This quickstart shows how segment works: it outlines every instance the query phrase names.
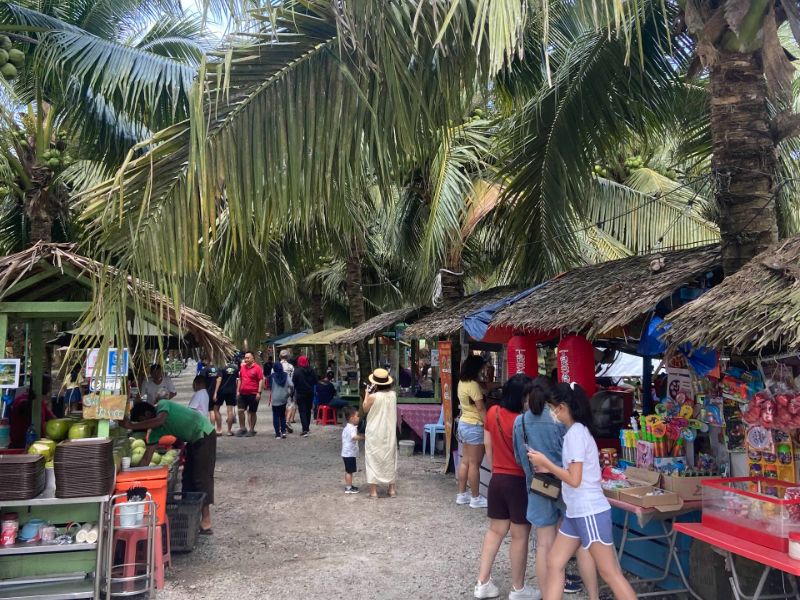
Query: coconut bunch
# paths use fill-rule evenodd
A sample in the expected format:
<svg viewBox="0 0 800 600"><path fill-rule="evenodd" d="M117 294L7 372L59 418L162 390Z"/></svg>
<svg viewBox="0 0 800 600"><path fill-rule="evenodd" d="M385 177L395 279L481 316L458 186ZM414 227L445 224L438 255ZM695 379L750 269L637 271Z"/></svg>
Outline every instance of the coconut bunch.
<svg viewBox="0 0 800 600"><path fill-rule="evenodd" d="M25 54L22 50L13 47L12 41L8 36L0 35L0 74L8 81L14 79L18 73L18 69L24 65L25 61Z"/></svg>

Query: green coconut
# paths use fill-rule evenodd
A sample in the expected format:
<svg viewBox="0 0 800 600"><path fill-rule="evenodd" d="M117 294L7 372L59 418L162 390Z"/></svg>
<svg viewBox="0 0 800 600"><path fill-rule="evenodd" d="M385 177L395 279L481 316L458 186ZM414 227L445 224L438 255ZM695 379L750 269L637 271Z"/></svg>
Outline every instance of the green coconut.
<svg viewBox="0 0 800 600"><path fill-rule="evenodd" d="M0 49L0 66L1 66L5 65L8 61L8 53L6 50Z"/></svg>
<svg viewBox="0 0 800 600"><path fill-rule="evenodd" d="M25 54L19 49L14 48L8 51L8 60L14 65L18 67L25 63Z"/></svg>
<svg viewBox="0 0 800 600"><path fill-rule="evenodd" d="M60 159L56 158L52 158L46 161L45 162L45 163L49 168L54 169L59 167L61 163L60 164Z"/></svg>
<svg viewBox="0 0 800 600"><path fill-rule="evenodd" d="M6 51L11 49L12 48L12 44L11 40L8 36L4 35L0 35L0 49L6 50Z"/></svg>
<svg viewBox="0 0 800 600"><path fill-rule="evenodd" d="M17 76L17 70L15 66L9 62L0 67L0 72L6 80L11 80Z"/></svg>

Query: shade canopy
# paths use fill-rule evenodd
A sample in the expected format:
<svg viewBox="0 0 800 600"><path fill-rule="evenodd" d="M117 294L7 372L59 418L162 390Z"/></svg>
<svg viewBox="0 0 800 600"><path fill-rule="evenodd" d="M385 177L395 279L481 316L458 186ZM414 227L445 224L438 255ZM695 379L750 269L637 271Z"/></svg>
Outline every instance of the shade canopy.
<svg viewBox="0 0 800 600"><path fill-rule="evenodd" d="M349 331L349 329L338 327L324 330L314 333L308 333L277 345L282 347L295 346L326 346L334 343L335 339Z"/></svg>
<svg viewBox="0 0 800 600"><path fill-rule="evenodd" d="M417 306L406 307L383 313L375 316L358 326L344 332L335 339L335 343L353 344L368 339L389 329L398 323L407 322L410 317L419 313L421 309Z"/></svg>

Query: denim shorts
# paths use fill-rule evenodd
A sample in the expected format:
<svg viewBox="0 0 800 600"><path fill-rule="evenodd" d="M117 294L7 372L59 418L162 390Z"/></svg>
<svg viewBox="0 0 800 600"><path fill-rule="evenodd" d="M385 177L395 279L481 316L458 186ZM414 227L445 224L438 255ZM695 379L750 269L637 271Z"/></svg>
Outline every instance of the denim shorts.
<svg viewBox="0 0 800 600"><path fill-rule="evenodd" d="M484 430L483 425L477 424L471 424L460 421L458 427L457 434L457 438L460 443L471 445L483 445L484 441Z"/></svg>

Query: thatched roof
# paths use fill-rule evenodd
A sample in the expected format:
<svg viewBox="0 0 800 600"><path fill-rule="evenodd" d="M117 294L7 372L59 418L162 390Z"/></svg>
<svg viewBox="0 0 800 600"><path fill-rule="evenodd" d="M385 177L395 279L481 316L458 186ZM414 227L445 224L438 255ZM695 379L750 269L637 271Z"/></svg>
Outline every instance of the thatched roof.
<svg viewBox="0 0 800 600"><path fill-rule="evenodd" d="M502 286L479 292L466 297L434 310L427 316L420 319L406 329L404 335L413 339L444 337L457 333L462 327L464 317L487 305L520 292L520 289L509 286Z"/></svg>
<svg viewBox="0 0 800 600"><path fill-rule="evenodd" d="M76 294L90 300L92 295L85 285L75 285L75 281L92 287L103 275L114 274L115 270L89 258L76 254L76 244L59 244L39 242L24 251L0 258L0 301L27 301L30 297L31 288L20 289L22 281L36 276L37 280L34 290L40 290L49 286L52 292L37 300L49 300L54 297L76 299ZM170 302L148 283L128 278L128 290L142 307L163 319L164 323L177 329L191 343L204 348L213 360L222 359L232 354L235 348L221 329L207 315L183 305L177 312ZM136 319L152 320L145 315L136 315Z"/></svg>
<svg viewBox="0 0 800 600"><path fill-rule="evenodd" d="M678 288L695 281L707 273L721 267L721 257L719 244L697 248L661 252L656 254L637 256L577 268L567 272L546 283L522 300L499 311L492 321L491 325L503 325L525 330L547 332L557 330L579 333L592 337L596 337L632 322L652 309L662 300L673 294ZM650 266L659 257L663 258L663 266L655 272Z"/></svg>
<svg viewBox="0 0 800 600"><path fill-rule="evenodd" d="M347 332L335 338L334 343L341 344L353 344L372 337L377 334L387 330L397 323L405 321L410 317L420 311L420 307L415 306L413 307L405 307L377 315L358 326L351 329Z"/></svg>
<svg viewBox="0 0 800 600"><path fill-rule="evenodd" d="M694 301L669 314L667 320L672 326L664 337L674 344L687 342L719 349L726 349L737 356L766 351L781 353L800 350L800 236L794 236L777 244L760 254L738 271Z"/></svg>

